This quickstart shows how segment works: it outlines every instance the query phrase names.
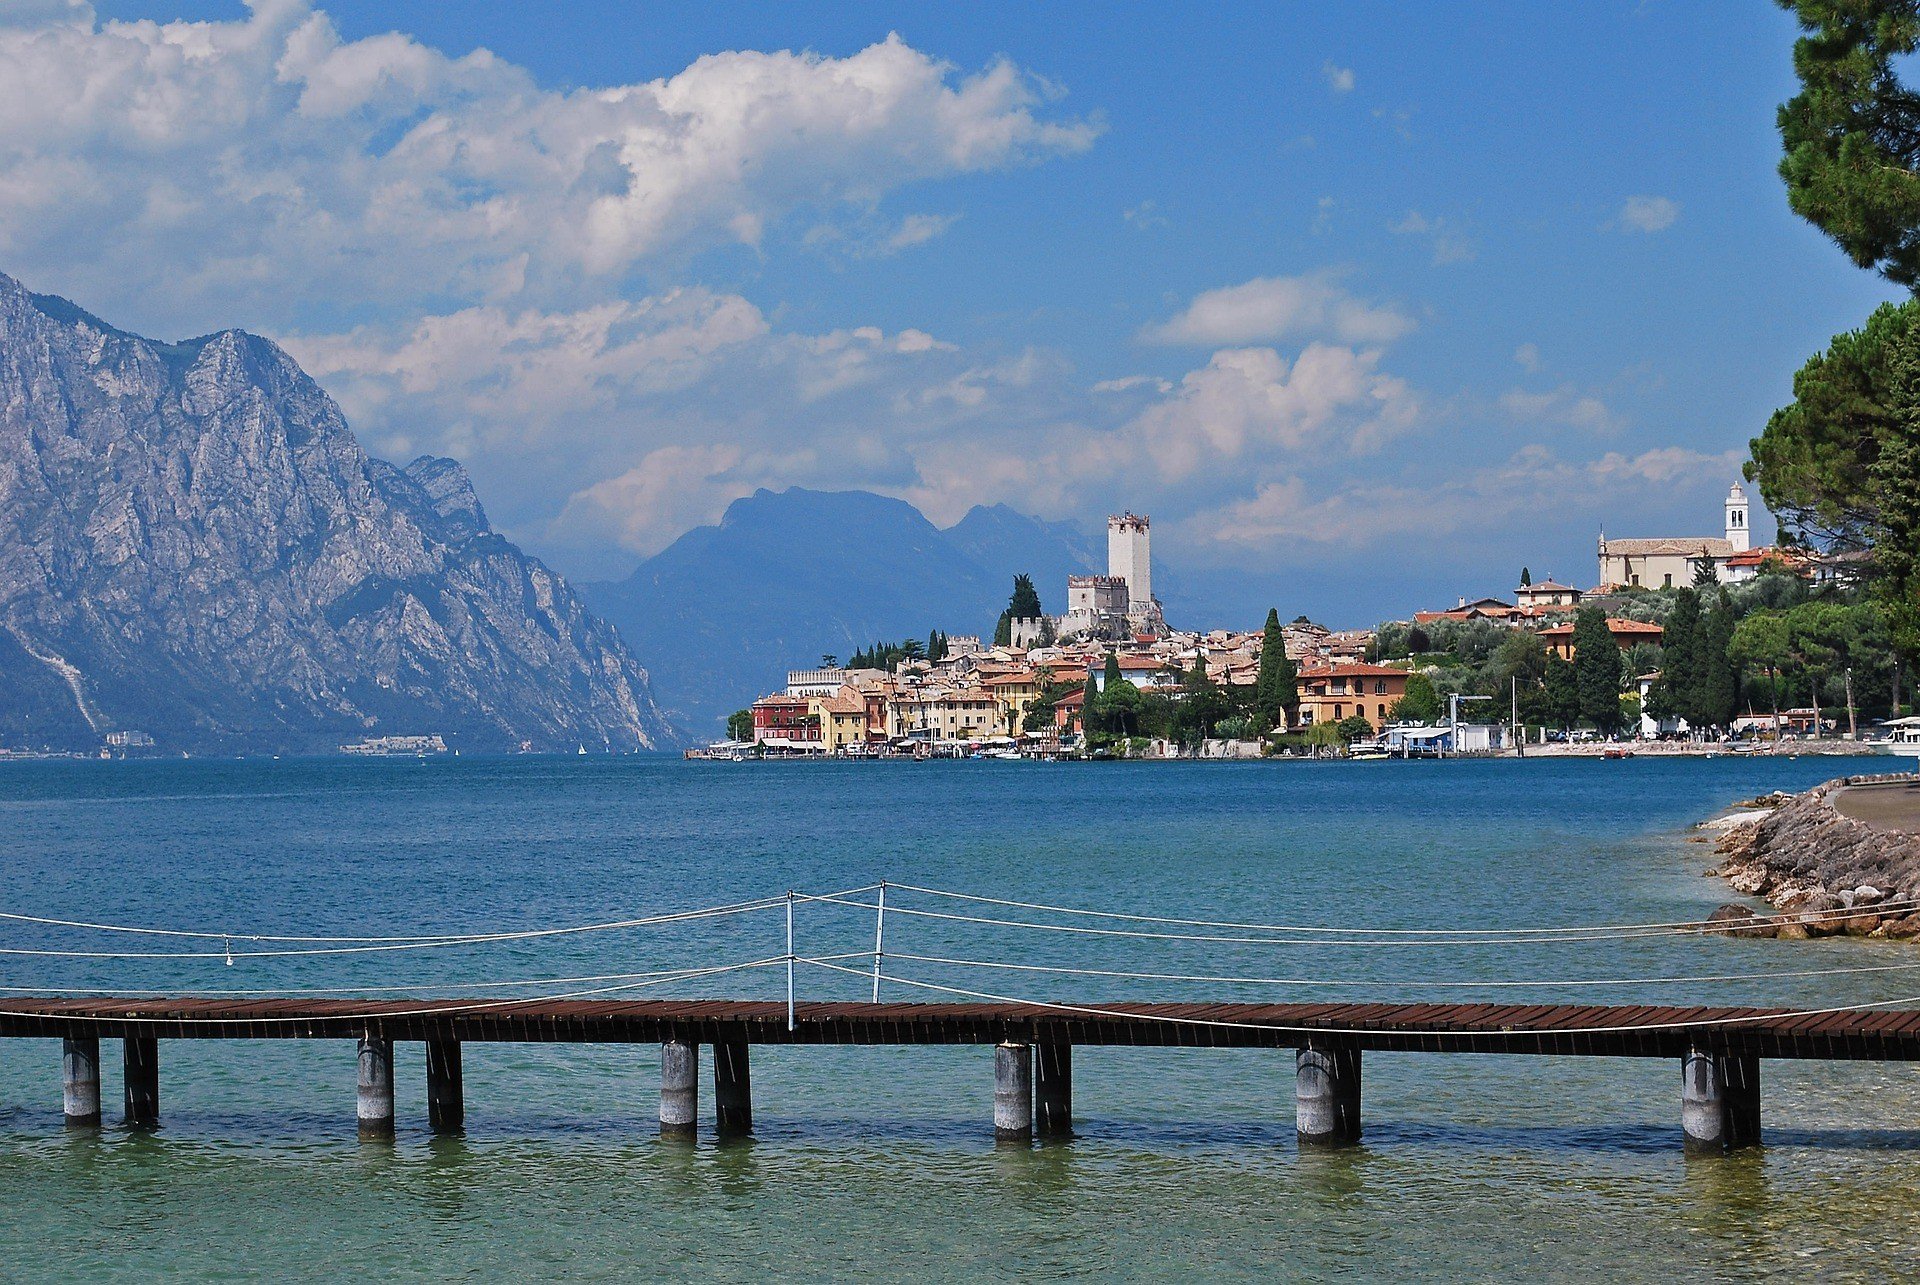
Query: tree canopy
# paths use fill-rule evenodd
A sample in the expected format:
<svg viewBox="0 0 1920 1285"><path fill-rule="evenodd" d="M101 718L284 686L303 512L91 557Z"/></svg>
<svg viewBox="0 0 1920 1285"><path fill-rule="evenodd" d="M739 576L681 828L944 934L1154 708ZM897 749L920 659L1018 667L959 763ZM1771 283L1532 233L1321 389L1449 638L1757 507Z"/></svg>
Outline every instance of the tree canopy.
<svg viewBox="0 0 1920 1285"><path fill-rule="evenodd" d="M1795 44L1792 60L1801 91L1778 109L1778 125L1785 153L1779 168L1793 210L1830 236L1858 267L1874 270L1909 289L1920 285L1920 132L1920 99L1898 79L1896 64L1920 45L1920 11L1914 0L1783 0L1805 33Z"/></svg>
<svg viewBox="0 0 1920 1285"><path fill-rule="evenodd" d="M1297 664L1286 654L1284 634L1276 609L1270 609L1263 632L1262 652L1254 689L1254 711L1270 727L1286 728L1291 725L1293 712L1299 705Z"/></svg>
<svg viewBox="0 0 1920 1285"><path fill-rule="evenodd" d="M1583 607L1576 615L1573 637L1575 682L1580 716L1602 731L1612 732L1622 724L1620 698L1622 679L1622 659L1620 650L1608 628L1606 614L1598 607Z"/></svg>

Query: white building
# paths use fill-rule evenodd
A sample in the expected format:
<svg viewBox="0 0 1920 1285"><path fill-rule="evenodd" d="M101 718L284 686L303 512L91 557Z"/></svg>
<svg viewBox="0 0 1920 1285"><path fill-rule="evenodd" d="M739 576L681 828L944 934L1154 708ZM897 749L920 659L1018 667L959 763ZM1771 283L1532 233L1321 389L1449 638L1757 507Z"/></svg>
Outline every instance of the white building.
<svg viewBox="0 0 1920 1285"><path fill-rule="evenodd" d="M1689 587L1705 572L1717 582L1727 583L1736 577L1740 566L1728 567L1729 560L1751 552L1750 506L1743 489L1737 482L1731 486L1723 506L1723 537L1670 537L1609 540L1602 532L1599 541L1599 584L1652 589Z"/></svg>

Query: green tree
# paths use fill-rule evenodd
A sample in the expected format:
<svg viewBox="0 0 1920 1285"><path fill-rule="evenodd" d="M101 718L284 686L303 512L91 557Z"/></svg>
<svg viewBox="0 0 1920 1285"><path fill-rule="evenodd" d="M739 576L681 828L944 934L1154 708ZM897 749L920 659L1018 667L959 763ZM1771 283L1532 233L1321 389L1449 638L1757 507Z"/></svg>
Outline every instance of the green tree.
<svg viewBox="0 0 1920 1285"><path fill-rule="evenodd" d="M1431 680L1424 673L1414 672L1409 675L1404 693L1391 707L1390 716L1394 721L1428 723L1437 722L1441 716L1442 708L1439 696Z"/></svg>
<svg viewBox="0 0 1920 1285"><path fill-rule="evenodd" d="M1908 661L1920 654L1920 334L1901 345L1895 363L1899 393L1898 430L1887 439L1869 470L1870 488L1878 500L1872 528L1872 586L1885 612L1895 650Z"/></svg>
<svg viewBox="0 0 1920 1285"><path fill-rule="evenodd" d="M1255 710L1269 727L1288 728L1293 721L1292 716L1299 704L1297 664L1286 655L1284 633L1276 609L1270 609L1263 631L1261 659L1254 688Z"/></svg>
<svg viewBox="0 0 1920 1285"><path fill-rule="evenodd" d="M1362 715L1353 715L1341 720L1335 725L1343 743L1347 743L1371 736L1375 730L1371 721Z"/></svg>
<svg viewBox="0 0 1920 1285"><path fill-rule="evenodd" d="M727 722L727 735L729 739L742 742L754 740L753 716L750 709L740 709L729 715Z"/></svg>
<svg viewBox="0 0 1920 1285"><path fill-rule="evenodd" d="M1658 718L1673 716L1683 718L1693 725L1692 714L1698 677L1698 648L1701 622L1698 591L1688 588L1676 592L1674 604L1663 625L1663 652L1661 677L1649 694L1654 706L1647 712Z"/></svg>
<svg viewBox="0 0 1920 1285"><path fill-rule="evenodd" d="M1174 724L1182 740L1189 743L1207 739L1213 736L1216 728L1231 712L1230 702L1218 684L1214 683L1208 675L1204 655L1196 654L1193 664L1183 677L1180 686L1180 700Z"/></svg>
<svg viewBox="0 0 1920 1285"><path fill-rule="evenodd" d="M1771 612L1756 612L1743 619L1735 630L1729 649L1729 658L1738 666L1760 670L1767 675L1776 740L1780 729L1779 706L1779 680L1781 672L1793 661L1791 632L1784 616Z"/></svg>
<svg viewBox="0 0 1920 1285"><path fill-rule="evenodd" d="M1570 728L1580 717L1579 687L1574 665L1555 655L1549 659L1543 682L1543 713L1547 721L1561 728Z"/></svg>
<svg viewBox="0 0 1920 1285"><path fill-rule="evenodd" d="M1920 38L1920 17L1912 0L1784 0L1805 33L1795 44L1792 60L1801 91L1778 110L1778 123L1785 154L1779 166L1792 209L1830 236L1858 267L1875 270L1905 287L1920 287L1920 126L1920 104L1896 74L1896 64L1913 53Z"/></svg>
<svg viewBox="0 0 1920 1285"><path fill-rule="evenodd" d="M1685 714L1692 726L1698 728L1730 726L1738 708L1740 686L1739 671L1730 654L1731 643L1738 623L1738 614L1727 591L1722 590L1703 618L1695 649L1694 697L1691 711Z"/></svg>
<svg viewBox="0 0 1920 1285"><path fill-rule="evenodd" d="M1531 579L1530 568L1523 566L1520 576L1519 583L1521 587L1528 587L1532 583Z"/></svg>
<svg viewBox="0 0 1920 1285"><path fill-rule="evenodd" d="M1902 434L1903 355L1915 341L1920 301L1880 305L1861 329L1836 336L1825 351L1809 359L1793 377L1793 402L1773 413L1760 437L1751 441L1746 476L1758 483L1763 500L1792 538L1844 549L1863 547L1870 539L1882 500L1873 470L1884 446Z"/></svg>
<svg viewBox="0 0 1920 1285"><path fill-rule="evenodd" d="M1575 675L1580 715L1603 732L1616 731L1621 723L1620 695L1622 680L1622 658L1620 650L1608 628L1605 612L1598 607L1584 607L1576 614L1573 638Z"/></svg>
<svg viewBox="0 0 1920 1285"><path fill-rule="evenodd" d="M1041 602L1031 578L1028 574L1023 573L1015 576L1008 609L1014 619L1036 619L1044 614Z"/></svg>

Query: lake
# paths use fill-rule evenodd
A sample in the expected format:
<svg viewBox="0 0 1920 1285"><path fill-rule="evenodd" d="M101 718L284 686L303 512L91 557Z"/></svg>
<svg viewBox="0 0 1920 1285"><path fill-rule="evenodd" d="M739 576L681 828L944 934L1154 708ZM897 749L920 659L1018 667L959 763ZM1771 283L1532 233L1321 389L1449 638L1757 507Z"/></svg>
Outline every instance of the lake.
<svg viewBox="0 0 1920 1285"><path fill-rule="evenodd" d="M723 1279L905 1279L988 1273L1041 1279L1438 1274L1555 1279L1693 1270L1736 1279L1794 1271L1862 1281L1907 1273L1920 1246L1920 1066L1765 1063L1765 1148L1707 1161L1680 1154L1678 1065L1666 1061L1368 1055L1363 1146L1321 1154L1295 1148L1291 1054L1083 1048L1075 1053L1076 1138L1026 1150L993 1145L990 1048L755 1049L755 1139L690 1147L657 1140L658 1052L648 1048L467 1046L465 1136L428 1135L419 1046L400 1046L397 1139L365 1145L354 1138L354 1052L347 1042L162 1043L162 1129L148 1136L118 1127L118 1044L103 1045L108 1125L96 1134L62 1127L57 1042L0 1040L0 1253L38 1278L567 1275ZM1778 758L1312 763L713 763L601 758L0 763L1 911L230 935L220 940L136 937L18 923L0 927L0 946L209 955L195 960L3 956L10 992L336 989L351 993L579 993L634 974L784 955L783 909L614 931L431 949L257 958L253 936L397 936L506 932L891 882L1020 901L1222 921L1360 927L1500 929L1694 921L1731 897L1687 828L1740 798L1892 765L1888 759ZM1589 941L1250 944L1045 932L895 912L1077 921L892 890L886 928L890 998L941 998L906 982L1027 998L1470 999L1833 1005L1920 997L1920 950L1890 943L1645 936ZM810 957L871 950L875 913L866 905L799 904L795 949ZM777 966L622 994L782 997ZM1264 979L1239 983L1130 980L928 963L911 955L1050 968ZM863 998L868 979L803 965L801 998Z"/></svg>

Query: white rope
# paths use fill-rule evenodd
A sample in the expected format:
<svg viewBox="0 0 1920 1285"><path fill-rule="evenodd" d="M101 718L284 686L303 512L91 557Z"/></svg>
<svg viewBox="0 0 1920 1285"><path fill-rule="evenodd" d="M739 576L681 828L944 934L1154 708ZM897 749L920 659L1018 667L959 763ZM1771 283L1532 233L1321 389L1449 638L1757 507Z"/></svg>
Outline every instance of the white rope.
<svg viewBox="0 0 1920 1285"><path fill-rule="evenodd" d="M1514 936L1541 936L1571 934L1606 934L1652 930L1698 930L1715 928L1715 921L1699 920L1592 925L1513 928L1375 928L1201 920L1077 908L985 896L888 881L889 888L956 900L1064 915L1177 926L1263 932L1392 937L1405 936L1432 937L1475 936L1489 939ZM1920 908L1920 898L1911 897L1820 913L1824 917L1842 918Z"/></svg>
<svg viewBox="0 0 1920 1285"><path fill-rule="evenodd" d="M575 1000L602 995L621 993L682 981L784 964L787 956L781 955L721 966L684 970L674 975L559 994L525 996L405 1010L309 1014L293 1016L239 1016L202 1018L166 1015L114 1015L0 1010L0 1018L41 1021L50 1020L119 1023L131 1020L174 1025L213 1025L300 1023L312 1024L359 1020L389 1020L414 1017L454 1016L501 1007ZM822 956L822 960L866 956L866 952L855 952L849 956ZM834 963L822 962L822 967L839 967Z"/></svg>
<svg viewBox="0 0 1920 1285"><path fill-rule="evenodd" d="M1581 988L1697 984L1913 971L1920 971L1920 962L1912 963L1818 969L1689 976L1583 979L1541 979L1474 981L1447 980L1286 978L1160 973L1041 965L889 952L886 958L944 965L1047 974L1132 980L1281 986L1303 988L1367 988L1386 989ZM870 957L871 952L856 952L862 958Z"/></svg>
<svg viewBox="0 0 1920 1285"><path fill-rule="evenodd" d="M983 1001L1023 1005L1050 1010L1134 1021L1150 1021L1175 1025L1265 1031L1323 1036L1430 1035L1444 1033L1414 1028L1335 1028L1178 1017L998 995L885 974L884 981ZM1475 1036L1511 1036L1527 1038L1549 1035L1623 1034L1723 1027L1892 1008L1920 1003L1920 995L1895 999L1813 1009L1761 1012L1739 1017L1600 1027L1563 1027L1490 1028L1459 1032ZM822 968L864 978L870 976L866 970L812 960Z"/></svg>
<svg viewBox="0 0 1920 1285"><path fill-rule="evenodd" d="M763 899L627 919L548 928L479 933L383 937L287 936L238 932L193 931L63 920L16 914L0 914L0 919L97 931L223 941L302 943L361 943L332 950L303 950L231 952L233 958L339 953L350 953L493 943L608 931L751 912L780 904L780 899ZM227 958L230 951L190 952L63 952L0 947L0 953L36 955L69 955L92 958Z"/></svg>
<svg viewBox="0 0 1920 1285"><path fill-rule="evenodd" d="M1038 923L1028 921L927 910L889 903L888 913L938 920L1077 935L1142 940L1277 946L1311 946L1331 949L1496 946L1613 941L1726 933L1735 925L1600 933L1585 936L1461 938L1389 938L1379 939L1301 938L1178 933ZM874 911L874 903L826 897L816 899ZM1846 910L1822 918L1850 918L1869 911Z"/></svg>

